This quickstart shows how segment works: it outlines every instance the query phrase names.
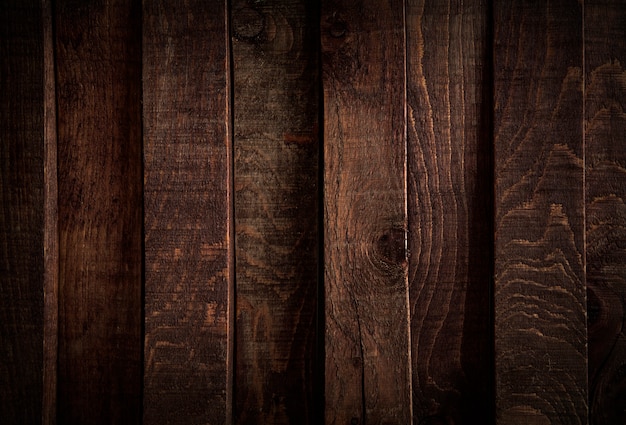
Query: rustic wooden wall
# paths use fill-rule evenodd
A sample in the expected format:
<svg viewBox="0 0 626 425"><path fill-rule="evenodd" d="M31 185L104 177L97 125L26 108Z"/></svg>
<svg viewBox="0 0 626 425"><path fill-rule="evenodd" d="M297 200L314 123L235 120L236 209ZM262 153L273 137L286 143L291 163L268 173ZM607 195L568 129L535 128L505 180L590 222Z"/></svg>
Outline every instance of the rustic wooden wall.
<svg viewBox="0 0 626 425"><path fill-rule="evenodd" d="M626 424L626 143L626 2L618 0L556 1L306 0L88 0L0 1L0 254L0 424L416 424Z"/></svg>

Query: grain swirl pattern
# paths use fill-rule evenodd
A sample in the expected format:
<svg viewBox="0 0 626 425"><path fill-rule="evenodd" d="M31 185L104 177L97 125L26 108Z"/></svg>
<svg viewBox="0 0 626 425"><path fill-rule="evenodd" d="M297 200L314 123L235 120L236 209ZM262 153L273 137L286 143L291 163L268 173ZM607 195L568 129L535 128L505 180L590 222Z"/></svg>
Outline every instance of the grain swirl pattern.
<svg viewBox="0 0 626 425"><path fill-rule="evenodd" d="M586 321L584 262L582 103L582 7L578 2L564 0L545 4L531 1L511 3L496 2L494 7L494 80L495 222L495 325L496 419L498 423L559 424L582 424L587 422Z"/></svg>

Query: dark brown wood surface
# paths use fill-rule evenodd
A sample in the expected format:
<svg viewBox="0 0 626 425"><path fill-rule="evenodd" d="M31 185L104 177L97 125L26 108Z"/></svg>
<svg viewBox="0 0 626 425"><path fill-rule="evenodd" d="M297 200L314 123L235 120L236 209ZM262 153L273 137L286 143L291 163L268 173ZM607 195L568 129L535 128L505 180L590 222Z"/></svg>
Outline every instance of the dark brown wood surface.
<svg viewBox="0 0 626 425"><path fill-rule="evenodd" d="M582 96L582 5L576 0L560 0L548 3L532 1L507 2L499 1L494 3L494 114L495 194L495 332L496 419L499 424L582 424L587 422L586 315L584 263Z"/></svg>
<svg viewBox="0 0 626 425"><path fill-rule="evenodd" d="M626 180L626 5L623 1L611 0L607 1L591 0L585 2L585 115L586 229L587 286L588 292L590 424L626 424L626 306Z"/></svg>
<svg viewBox="0 0 626 425"><path fill-rule="evenodd" d="M145 341L144 418L146 424L230 424L230 398L232 393L229 326L232 322L230 302L232 278L231 151L229 120L230 97L226 1L170 1L146 0L143 9L143 93L145 184Z"/></svg>
<svg viewBox="0 0 626 425"><path fill-rule="evenodd" d="M44 160L45 155L44 136L44 65L42 7L40 1L0 1L0 395L0 422L10 424L32 424L41 421L43 401L43 378L42 374L44 295L44 201L45 197Z"/></svg>
<svg viewBox="0 0 626 425"><path fill-rule="evenodd" d="M264 2L234 1L231 7L234 99L234 168L236 249L236 321L235 422L239 424L318 424L314 395L316 374L324 370L316 364L318 235L318 160L319 156L318 115L318 30L319 24L318 7L306 0L274 0Z"/></svg>
<svg viewBox="0 0 626 425"><path fill-rule="evenodd" d="M55 1L56 60L58 123L59 293L58 422L62 424L132 424L141 422L142 364L142 251L141 72L140 3L132 0L81 1Z"/></svg>
<svg viewBox="0 0 626 425"><path fill-rule="evenodd" d="M408 174L409 270L414 424L460 424L489 423L491 418L490 381L491 368L490 343L491 226L492 214L491 176L490 91L491 85L487 2L479 0L466 2L413 0L407 3L407 68Z"/></svg>
<svg viewBox="0 0 626 425"><path fill-rule="evenodd" d="M403 4L398 1L327 1L322 3L321 28L324 105L324 235L326 350L325 381L326 424L407 424L411 422L411 366L408 318L407 259L406 244L407 216L406 212L405 57Z"/></svg>

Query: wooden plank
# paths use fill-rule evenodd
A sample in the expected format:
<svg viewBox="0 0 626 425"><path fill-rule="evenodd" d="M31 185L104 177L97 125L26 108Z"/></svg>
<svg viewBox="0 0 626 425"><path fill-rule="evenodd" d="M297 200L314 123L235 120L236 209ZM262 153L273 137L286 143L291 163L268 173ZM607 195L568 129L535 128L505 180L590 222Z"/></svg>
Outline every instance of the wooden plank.
<svg viewBox="0 0 626 425"><path fill-rule="evenodd" d="M325 380L326 424L365 424L372 423L407 424L411 422L411 367L408 308L406 233L407 225L406 201L405 56L403 2L365 0L361 1L326 1L322 3L321 29L324 99L324 236L326 349Z"/></svg>
<svg viewBox="0 0 626 425"><path fill-rule="evenodd" d="M44 176L44 64L42 12L41 1L1 1L0 4L0 237L0 395L0 422L12 424L33 424L41 421L43 401L43 366L44 262L45 181Z"/></svg>
<svg viewBox="0 0 626 425"><path fill-rule="evenodd" d="M58 351L59 267L58 199L58 177L57 168L58 164L57 149L56 82L55 71L53 21L52 16L53 9L51 0L42 0L44 67L44 216L44 274L43 289L44 293L43 354L43 406L42 421L44 425L56 425L57 413L57 373Z"/></svg>
<svg viewBox="0 0 626 425"><path fill-rule="evenodd" d="M235 394L235 422L239 424L318 424L319 406L315 406L314 394L317 374L316 355L317 329L316 325L318 250L318 160L319 156L318 117L318 38L319 16L318 6L304 0L274 0L258 3L239 0L231 6L234 101L234 163L237 297Z"/></svg>
<svg viewBox="0 0 626 425"><path fill-rule="evenodd" d="M146 424L230 424L230 396L232 388L231 343L229 332L232 310L230 306L233 279L231 221L231 151L229 121L229 69L226 1L173 1L145 0L143 10L143 84L145 211L145 333L144 420Z"/></svg>
<svg viewBox="0 0 626 425"><path fill-rule="evenodd" d="M584 260L582 101L582 5L576 0L562 0L546 3L528 0L513 3L501 1L494 3L494 110L495 180L495 335L496 415L497 423L554 424L582 424L587 422L587 389L586 324Z"/></svg>
<svg viewBox="0 0 626 425"><path fill-rule="evenodd" d="M490 56L487 30L488 6L483 0L465 1L412 0L407 3L408 183L409 263L414 423L491 423L491 384L490 299L492 248L491 136L490 129L491 81Z"/></svg>
<svg viewBox="0 0 626 425"><path fill-rule="evenodd" d="M55 1L58 128L59 249L60 253L59 300L58 421L63 424L86 423L137 423L141 421L142 331L142 233L141 115L140 8L138 2L125 0L77 1Z"/></svg>
<svg viewBox="0 0 626 425"><path fill-rule="evenodd" d="M590 410L590 423L595 424L611 424L626 423L626 318L626 96L626 6L622 0L591 0L585 2L585 104L586 242L588 307Z"/></svg>

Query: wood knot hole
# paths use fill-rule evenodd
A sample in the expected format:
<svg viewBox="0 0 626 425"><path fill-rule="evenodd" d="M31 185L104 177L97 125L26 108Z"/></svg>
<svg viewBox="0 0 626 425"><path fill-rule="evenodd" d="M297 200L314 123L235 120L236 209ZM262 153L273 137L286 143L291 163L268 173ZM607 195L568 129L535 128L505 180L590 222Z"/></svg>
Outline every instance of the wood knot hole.
<svg viewBox="0 0 626 425"><path fill-rule="evenodd" d="M341 38L345 36L347 32L347 23L341 20L334 20L331 24L329 29L329 33L331 37L336 38Z"/></svg>
<svg viewBox="0 0 626 425"><path fill-rule="evenodd" d="M400 264L406 262L406 235L404 230L395 228L381 235L376 244L376 250L378 255L385 261L392 263Z"/></svg>
<svg viewBox="0 0 626 425"><path fill-rule="evenodd" d="M243 7L233 12L233 32L236 39L246 41L253 41L261 35L265 27L265 19L261 12L249 7Z"/></svg>

